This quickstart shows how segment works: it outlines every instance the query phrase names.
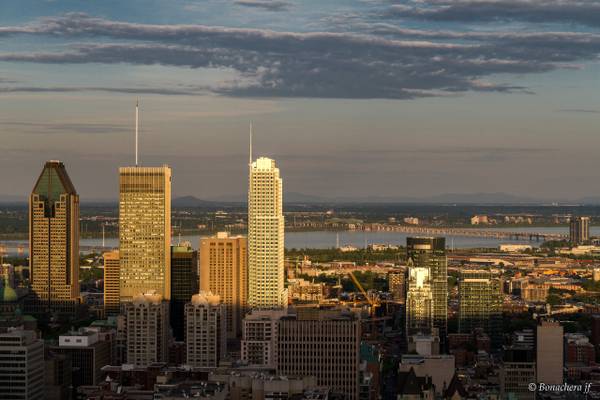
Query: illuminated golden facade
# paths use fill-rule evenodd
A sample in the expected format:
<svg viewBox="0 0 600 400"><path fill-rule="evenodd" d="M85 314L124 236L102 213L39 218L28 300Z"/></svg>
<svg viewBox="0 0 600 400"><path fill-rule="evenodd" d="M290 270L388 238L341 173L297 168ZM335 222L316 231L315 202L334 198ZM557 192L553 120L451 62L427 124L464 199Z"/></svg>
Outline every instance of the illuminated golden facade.
<svg viewBox="0 0 600 400"><path fill-rule="evenodd" d="M119 169L120 177L119 228L120 266L120 293L121 301L130 301L134 296L152 291L166 300L170 299L170 244L171 222L171 169L167 166L160 167L123 167Z"/></svg>
<svg viewBox="0 0 600 400"><path fill-rule="evenodd" d="M274 160L262 157L250 164L248 203L248 272L249 282L248 305L253 308L278 308L287 306L287 293L284 287L284 218L282 210L282 180Z"/></svg>
<svg viewBox="0 0 600 400"><path fill-rule="evenodd" d="M118 315L120 311L120 269L119 250L114 251L103 253L104 265L104 307L105 315Z"/></svg>
<svg viewBox="0 0 600 400"><path fill-rule="evenodd" d="M220 232L211 238L201 238L200 243L200 290L217 294L225 306L226 314L226 328L228 337L233 338L241 336L242 322L247 304L248 287L247 274L247 238L240 236L229 236L227 232Z"/></svg>
<svg viewBox="0 0 600 400"><path fill-rule="evenodd" d="M31 280L32 290L37 301L46 303L48 308L67 306L79 299L79 198L62 162L58 161L48 161L38 179L29 199L29 245Z"/></svg>

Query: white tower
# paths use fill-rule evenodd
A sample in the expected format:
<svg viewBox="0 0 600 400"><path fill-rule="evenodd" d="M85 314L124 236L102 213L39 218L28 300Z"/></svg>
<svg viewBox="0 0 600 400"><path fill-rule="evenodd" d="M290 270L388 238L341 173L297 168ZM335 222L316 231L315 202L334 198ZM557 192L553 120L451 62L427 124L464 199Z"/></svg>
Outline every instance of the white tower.
<svg viewBox="0 0 600 400"><path fill-rule="evenodd" d="M284 287L284 219L282 209L282 180L278 169L274 160L262 157L250 163L249 178L248 207L248 276L249 280L248 305L253 308L263 308L267 309L287 307L287 294Z"/></svg>

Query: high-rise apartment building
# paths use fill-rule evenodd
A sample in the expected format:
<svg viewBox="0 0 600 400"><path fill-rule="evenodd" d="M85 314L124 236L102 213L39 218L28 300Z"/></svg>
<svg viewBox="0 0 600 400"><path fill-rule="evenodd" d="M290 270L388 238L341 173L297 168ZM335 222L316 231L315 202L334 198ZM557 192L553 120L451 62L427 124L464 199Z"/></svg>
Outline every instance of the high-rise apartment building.
<svg viewBox="0 0 600 400"><path fill-rule="evenodd" d="M120 198L119 203L119 238L121 287L120 294L122 301L130 301L137 295L153 291L164 299L169 301L171 293L170 257L171 219L171 170L168 166L156 167L139 167L123 167L119 169Z"/></svg>
<svg viewBox="0 0 600 400"><path fill-rule="evenodd" d="M277 360L276 351L276 343L278 323L279 319L288 314L286 310L254 310L246 315L243 321L243 332L241 344L241 360L249 364L254 365L268 366L275 368Z"/></svg>
<svg viewBox="0 0 600 400"><path fill-rule="evenodd" d="M284 287L284 219L282 209L282 180L274 160L262 157L251 163L249 175L248 212L248 278L249 284L248 305L253 308L278 308L287 306L287 294Z"/></svg>
<svg viewBox="0 0 600 400"><path fill-rule="evenodd" d="M578 245L589 241L590 237L590 230L589 226L590 222L590 217L574 217L570 219L569 228L569 234L570 243L574 245Z"/></svg>
<svg viewBox="0 0 600 400"><path fill-rule="evenodd" d="M433 297L430 273L429 268L419 267L415 267L409 259L408 276L408 287L406 297L406 336L419 333L426 334L432 334L433 322Z"/></svg>
<svg viewBox="0 0 600 400"><path fill-rule="evenodd" d="M225 321L227 333L229 338L241 337L242 329L242 323L247 305L248 288L247 263L247 239L242 236L231 236L226 232L219 232L215 236L200 239L199 257L200 261L200 290L209 291L220 297L226 309Z"/></svg>
<svg viewBox="0 0 600 400"><path fill-rule="evenodd" d="M120 267L119 250L103 253L104 265L104 306L105 316L118 315L120 311Z"/></svg>
<svg viewBox="0 0 600 400"><path fill-rule="evenodd" d="M563 384L564 354L564 330L558 321L542 320L537 327L536 360L538 366L537 371L537 382L541 382L547 384Z"/></svg>
<svg viewBox="0 0 600 400"><path fill-rule="evenodd" d="M518 344L504 348L503 353L503 358L499 374L500 382L500 394L502 399L533 400L536 398L536 392L531 390L529 385L536 382L536 371L535 352L532 347Z"/></svg>
<svg viewBox="0 0 600 400"><path fill-rule="evenodd" d="M441 237L407 237L407 259L412 260L415 267L428 268L433 300L433 308L432 313L433 327L438 329L439 335L443 342L447 336L448 302L448 285L447 260L445 246L445 238Z"/></svg>
<svg viewBox="0 0 600 400"><path fill-rule="evenodd" d="M38 339L34 331L18 329L11 329L7 332L0 334L0 355L0 375L2 384L0 384L0 399L23 400L40 400L45 399L44 386L45 378L44 343L42 339Z"/></svg>
<svg viewBox="0 0 600 400"><path fill-rule="evenodd" d="M35 299L36 308L40 311L48 310L70 312L79 300L79 198L62 162L58 161L47 161L34 187L29 200L29 243L31 286Z"/></svg>
<svg viewBox="0 0 600 400"><path fill-rule="evenodd" d="M123 304L126 344L126 363L141 366L146 366L156 362L167 362L168 358L169 324L168 326L168 303L162 299L161 295L153 294L145 294L136 296L132 301Z"/></svg>
<svg viewBox="0 0 600 400"><path fill-rule="evenodd" d="M388 281L388 289L392 296L395 301L399 302L404 303L406 299L406 268L402 267L396 270L389 271L387 275Z"/></svg>
<svg viewBox="0 0 600 400"><path fill-rule="evenodd" d="M481 329L489 335L495 346L502 345L502 299L500 278L497 271L485 270L461 270L459 282L459 332L464 333L471 333L476 329Z"/></svg>
<svg viewBox="0 0 600 400"><path fill-rule="evenodd" d="M192 297L190 302L185 307L185 332L186 354L186 364L196 367L218 367L220 361L225 356L226 350L226 339L227 341L224 319L225 307L221 302L220 297L209 292L202 291Z"/></svg>
<svg viewBox="0 0 600 400"><path fill-rule="evenodd" d="M186 304L190 302L192 296L198 292L198 262L197 251L193 250L190 243L186 242L179 245L171 247L171 288L170 311L170 322L175 340L180 341L184 341L184 309Z"/></svg>

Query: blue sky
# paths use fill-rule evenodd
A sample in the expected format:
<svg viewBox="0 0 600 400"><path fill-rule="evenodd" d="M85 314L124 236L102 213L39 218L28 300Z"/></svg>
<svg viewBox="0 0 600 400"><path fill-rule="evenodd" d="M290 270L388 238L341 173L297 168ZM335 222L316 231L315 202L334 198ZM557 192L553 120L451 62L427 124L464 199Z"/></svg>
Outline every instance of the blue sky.
<svg viewBox="0 0 600 400"><path fill-rule="evenodd" d="M302 0L132 0L124 1L6 0L0 4L0 168L11 173L0 175L0 196L27 196L45 159L63 159L83 199L117 198L117 167L133 162L133 106L138 96L141 103L141 157L144 164L171 164L175 196L189 194L204 198L238 197L246 191L247 133L249 121L255 124L255 152L276 158L283 173L285 190L329 197L422 197L445 193L503 192L551 200L600 196L598 181L599 117L600 4L592 0L359 0L322 1Z"/></svg>

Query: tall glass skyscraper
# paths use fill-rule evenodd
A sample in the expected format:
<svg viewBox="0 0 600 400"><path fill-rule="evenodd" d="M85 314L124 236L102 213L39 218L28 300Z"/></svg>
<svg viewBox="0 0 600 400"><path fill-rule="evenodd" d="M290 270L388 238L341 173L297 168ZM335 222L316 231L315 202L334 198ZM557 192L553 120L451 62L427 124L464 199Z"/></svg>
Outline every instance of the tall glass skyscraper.
<svg viewBox="0 0 600 400"><path fill-rule="evenodd" d="M448 285L447 260L445 246L445 238L441 237L407 237L407 258L418 268L427 268L429 271L429 282L431 287L433 307L432 308L432 321L433 327L438 329L440 340L443 342L447 334L448 304Z"/></svg>
<svg viewBox="0 0 600 400"><path fill-rule="evenodd" d="M79 298L79 197L66 171L64 164L59 161L47 161L34 187L29 200L29 244L32 290L35 297L35 306L40 311L47 309L54 311L61 311L70 312Z"/></svg>
<svg viewBox="0 0 600 400"><path fill-rule="evenodd" d="M253 308L278 308L287 306L287 294L284 287L284 219L282 209L282 180L274 160L262 157L250 164L249 179L248 208L248 250L249 254L248 265L248 280L249 284L248 305Z"/></svg>
<svg viewBox="0 0 600 400"><path fill-rule="evenodd" d="M123 167L119 169L120 177L119 230L120 270L120 295L122 301L129 301L139 294L153 292L166 300L170 299L171 290L170 263L171 215L171 170L167 165L160 167Z"/></svg>

